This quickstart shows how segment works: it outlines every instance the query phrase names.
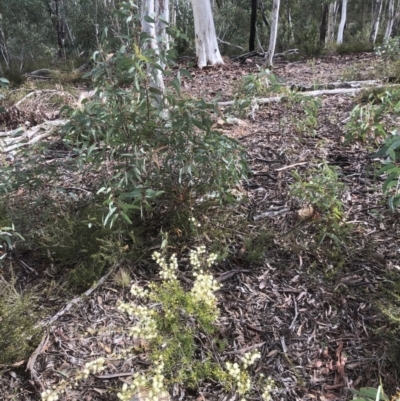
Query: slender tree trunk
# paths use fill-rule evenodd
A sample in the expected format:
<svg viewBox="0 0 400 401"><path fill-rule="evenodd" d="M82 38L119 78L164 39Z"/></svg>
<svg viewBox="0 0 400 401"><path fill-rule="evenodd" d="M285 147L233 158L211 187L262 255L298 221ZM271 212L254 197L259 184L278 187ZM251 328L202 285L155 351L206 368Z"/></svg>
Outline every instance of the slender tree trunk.
<svg viewBox="0 0 400 401"><path fill-rule="evenodd" d="M400 0L399 2L395 13L394 20L392 30L392 34L393 36L397 36L399 33L400 14Z"/></svg>
<svg viewBox="0 0 400 401"><path fill-rule="evenodd" d="M256 28L257 12L257 5L258 1L256 0L251 0L251 15L250 30L249 47L249 51L254 51L255 49Z"/></svg>
<svg viewBox="0 0 400 401"><path fill-rule="evenodd" d="M211 7L210 0L192 0L193 13L194 17L196 51L198 66L199 68L203 68L209 63L212 65L219 64L223 64L223 60L220 53L218 46L215 29Z"/></svg>
<svg viewBox="0 0 400 401"><path fill-rule="evenodd" d="M175 26L176 25L177 7L178 7L177 0L172 0L171 8L170 23L171 26Z"/></svg>
<svg viewBox="0 0 400 401"><path fill-rule="evenodd" d="M326 4L322 6L322 16L320 28L320 43L324 45L326 40L327 31L328 25L328 18L329 6L330 5Z"/></svg>
<svg viewBox="0 0 400 401"><path fill-rule="evenodd" d="M157 56L159 52L158 44L156 38L156 27L154 22L147 22L146 19L147 16L153 18L151 19L156 19L156 9L155 0L143 0L142 5L141 15L142 19L142 31L146 33L151 37L146 40L144 47L146 49L150 49L154 50ZM150 85L154 88L158 89L162 92L164 89L164 84L163 80L162 73L159 69L154 67L150 62L148 65L148 71L150 75ZM159 105L161 102L161 96L158 96L156 101Z"/></svg>
<svg viewBox="0 0 400 401"><path fill-rule="evenodd" d="M280 0L273 0L272 18L271 29L269 45L267 57L267 64L270 66L274 65L273 64L273 59L274 57L276 44L278 28L279 14L280 4Z"/></svg>
<svg viewBox="0 0 400 401"><path fill-rule="evenodd" d="M338 31L337 42L339 45L343 43L343 38L344 28L346 23L347 15L347 0L343 0L342 2L342 6L341 19Z"/></svg>
<svg viewBox="0 0 400 401"><path fill-rule="evenodd" d="M388 18L387 25L384 38L384 42L387 42L390 38L392 33L395 16L395 0L391 0L389 1L388 14Z"/></svg>
<svg viewBox="0 0 400 401"><path fill-rule="evenodd" d="M170 40L169 36L166 32L166 29L169 24L169 0L155 0L155 12L157 17L155 29L156 33L156 37L159 51L165 54L169 48L169 40ZM164 68L165 66L163 62L161 61L160 65Z"/></svg>
<svg viewBox="0 0 400 401"><path fill-rule="evenodd" d="M375 0L375 7L373 17L373 22L370 37L370 42L374 44L376 41L377 35L378 33L380 20L383 3L383 1L381 0Z"/></svg>
<svg viewBox="0 0 400 401"><path fill-rule="evenodd" d="M287 8L287 18L289 29L289 42L294 43L295 40L294 35L293 25L292 23L291 10L290 3Z"/></svg>
<svg viewBox="0 0 400 401"><path fill-rule="evenodd" d="M334 2L329 4L328 23L328 25L326 43L329 43L334 41L334 35L336 22L337 10L338 9L336 0Z"/></svg>
<svg viewBox="0 0 400 401"><path fill-rule="evenodd" d="M0 24L0 53L3 57L4 61L6 65L7 70L10 69L10 54L8 49L6 35L5 37L4 31Z"/></svg>
<svg viewBox="0 0 400 401"><path fill-rule="evenodd" d="M67 34L64 18L61 15L59 8L59 0L53 0L54 6L53 10L52 10L54 17L54 25L57 33L58 53L58 57L61 58L65 58L66 54L65 53L65 42Z"/></svg>

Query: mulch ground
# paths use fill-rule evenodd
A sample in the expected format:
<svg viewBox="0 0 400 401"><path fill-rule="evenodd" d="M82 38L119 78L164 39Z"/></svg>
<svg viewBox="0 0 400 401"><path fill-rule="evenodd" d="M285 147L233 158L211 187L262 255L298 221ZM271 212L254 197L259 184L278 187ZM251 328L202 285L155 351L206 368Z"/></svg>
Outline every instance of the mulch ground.
<svg viewBox="0 0 400 401"><path fill-rule="evenodd" d="M289 112L284 102L261 106L250 116L242 118L239 124L223 124L222 128L226 134L236 138L246 149L252 174L243 186L250 201L244 207L249 215L248 232L257 233L260 227L270 227L277 236L269 242L263 266L246 266L241 257L242 249L233 250L230 260L216 267L215 272L222 285L218 295L221 314L218 325L229 343L220 357L221 361L230 361L253 346L263 354L252 369L254 373L262 373L273 378L277 388L273 395L273 400L345 400L353 398L346 387L377 386L382 380L388 392L395 393L400 385L394 368L390 340L383 335L393 329L377 305L390 274L400 273L399 255L400 221L398 212L390 212L381 193L382 181L374 180L372 150L357 144L344 145L344 124L356 102L354 98L344 95L320 97L319 123L315 132L296 132L295 123L302 117L300 108ZM7 367L0 377L0 400L39 400L40 384L49 388L88 361L132 344L130 339L118 329L131 323L116 308L122 293L110 276L99 288L56 319L50 328L36 354L33 369L37 376L31 379L22 367ZM341 179L346 185L343 201L346 222L353 227L349 238L336 259L330 260L322 250L307 246L306 240L312 231L312 222L299 225L298 212L303 206L289 195L289 187L293 180L293 170L301 174L324 162L341 167ZM372 54L355 56L338 56L317 60L277 64L275 72L285 83L311 85L338 81L357 72L357 79L371 79L376 61ZM64 400L117 400L116 391L124 383L130 383L130 372L146 368L145 355L133 355L123 360L111 360L101 377L93 376L60 398ZM192 95L208 99L232 100L232 88L241 76L257 71L256 60L245 64L232 63L204 70L192 69L193 81L185 81L184 90ZM171 396L177 400L236 400L232 394L228 395L217 385L210 382L200 386L197 394L176 385ZM145 285L152 278L145 266L133 263L125 267L131 270L133 280ZM256 222L250 218L267 212L271 215ZM261 395L255 393L247 399L261 400Z"/></svg>

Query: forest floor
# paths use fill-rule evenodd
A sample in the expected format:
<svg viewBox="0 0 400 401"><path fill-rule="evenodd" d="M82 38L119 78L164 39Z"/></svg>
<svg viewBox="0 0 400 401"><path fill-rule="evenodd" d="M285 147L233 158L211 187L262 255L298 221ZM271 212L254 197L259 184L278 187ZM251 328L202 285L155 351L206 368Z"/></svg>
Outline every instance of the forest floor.
<svg viewBox="0 0 400 401"><path fill-rule="evenodd" d="M345 144L345 124L358 99L345 94L321 96L317 125L308 124L301 105L279 102L262 105L231 123L220 121L216 124L227 135L233 137L245 147L252 173L242 189L248 199L232 212L232 219L247 216L246 229L238 229L236 242L232 241L229 258L213 270L222 285L218 298L221 313L218 325L222 336L229 340L221 358L225 361L250 349L258 349L262 356L252 369L253 374L261 372L275 380L276 390L272 395L272 400L347 400L353 398L347 388L376 387L382 382L387 393L392 395L400 390L399 367L400 351L396 336L400 333L386 314L385 298L389 298L393 285L400 282L400 216L398 211L390 211L382 191L382 180L375 179L374 172L380 166L370 157L379 145L356 143ZM49 329L35 355L34 371L37 376L31 379L25 371L25 364L4 367L0 379L0 400L39 400L40 383L48 388L89 360L107 353L122 343L128 344L131 340L115 328L130 323L116 307L122 292L111 275L102 285L55 320ZM329 230L319 245L315 222L319 212L313 209L303 221L299 216L308 210L290 193L290 185L294 183L294 172L309 178L312 170L319 171L324 164L340 168L340 180L346 185L341 197L344 209L342 238L336 243ZM373 54L334 56L312 60L292 62L277 62L274 72L284 83L311 87L332 82L375 79L378 62ZM257 63L253 60L244 64L229 62L216 68L191 69L192 81L184 81L183 90L191 96L212 100L231 101L241 78L257 72ZM90 377L81 385L61 396L61 400L117 400L115 389L130 381L130 372L146 364L144 355L134 355L123 361L110 361L103 375ZM194 400L225 401L237 399L212 382L201 384L197 393L175 385L172 396L174 400ZM144 284L153 278L146 267L139 264L131 269L132 280ZM261 262L251 263L242 256L249 250L245 248L261 246L266 251ZM261 400L261 395L254 392L247 400ZM23 280L29 281L30 270L25 270ZM25 260L28 265L35 265L35 261ZM230 113L229 109L221 107L222 112ZM35 271L47 271L46 266Z"/></svg>

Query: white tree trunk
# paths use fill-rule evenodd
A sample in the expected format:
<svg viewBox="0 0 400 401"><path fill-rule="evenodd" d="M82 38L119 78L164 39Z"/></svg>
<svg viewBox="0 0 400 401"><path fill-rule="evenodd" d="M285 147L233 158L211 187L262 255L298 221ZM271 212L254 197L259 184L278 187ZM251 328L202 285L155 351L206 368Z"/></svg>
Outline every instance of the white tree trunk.
<svg viewBox="0 0 400 401"><path fill-rule="evenodd" d="M383 4L383 0L375 0L375 8L373 17L373 21L371 33L370 38L370 42L374 44L376 42L376 38L378 33L379 27L380 18Z"/></svg>
<svg viewBox="0 0 400 401"><path fill-rule="evenodd" d="M274 57L276 44L278 28L279 14L280 4L280 0L273 0L272 20L271 24L271 28L269 46L267 56L268 57L267 61L268 65L272 66L273 64L273 59Z"/></svg>
<svg viewBox="0 0 400 401"><path fill-rule="evenodd" d="M146 15L156 20L156 11L155 0L143 0L142 5L141 15L142 21L142 31L148 34L151 38L146 40L144 47L146 49L154 49L156 56L159 55L158 43L156 39L156 30L155 23L147 22L145 19ZM164 89L164 85L162 73L158 68L154 68L152 64L149 63L147 67L150 75L150 85L158 90L163 91ZM160 97L156 102L160 103L161 99ZM160 63L160 60L157 61Z"/></svg>
<svg viewBox="0 0 400 401"><path fill-rule="evenodd" d="M328 23L326 42L329 43L334 41L334 36L336 21L337 13L338 9L337 5L337 1L333 1L335 2L329 4Z"/></svg>
<svg viewBox="0 0 400 401"><path fill-rule="evenodd" d="M337 40L337 44L339 44L339 45L343 43L343 36L344 28L346 23L347 15L347 0L343 0L342 2L342 6L341 19L339 26Z"/></svg>
<svg viewBox="0 0 400 401"><path fill-rule="evenodd" d="M169 11L169 0L155 0L155 12L157 16L155 31L156 29L156 37L159 51L165 54L169 48L169 43L170 39L168 34L166 33L166 29L169 24L170 20ZM165 65L162 60L161 65L164 69Z"/></svg>
<svg viewBox="0 0 400 401"><path fill-rule="evenodd" d="M391 0L389 1L388 14L388 18L387 25L384 38L384 42L386 42L389 40L391 36L394 23L395 15L395 0Z"/></svg>
<svg viewBox="0 0 400 401"><path fill-rule="evenodd" d="M212 65L219 64L223 64L223 60L220 53L217 41L211 6L210 0L192 0L192 4L195 30L196 52L198 63L198 67L201 68L205 67L208 63Z"/></svg>

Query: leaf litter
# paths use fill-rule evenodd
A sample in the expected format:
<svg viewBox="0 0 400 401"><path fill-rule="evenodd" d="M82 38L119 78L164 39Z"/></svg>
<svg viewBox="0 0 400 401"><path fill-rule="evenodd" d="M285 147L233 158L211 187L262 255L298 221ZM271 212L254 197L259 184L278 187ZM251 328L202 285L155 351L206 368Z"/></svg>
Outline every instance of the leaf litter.
<svg viewBox="0 0 400 401"><path fill-rule="evenodd" d="M242 188L250 201L240 207L248 214L248 231L238 234L238 239L266 228L275 234L265 243L266 251L262 263L249 265L244 259L247 249L237 242L232 248L229 260L218 265L214 271L223 287L217 292L221 313L218 324L221 337L227 339L227 346L219 357L222 362L231 361L249 350L259 350L262 356L251 369L252 375L263 374L272 378L277 388L272 397L277 400L346 400L352 398L346 388L377 387L382 379L387 393L398 391L399 382L394 366L390 337L384 335L395 328L377 306L382 300L382 292L389 284L389 275L400 271L399 260L400 219L398 211L389 212L381 192L382 181L375 179L371 149L357 143L344 146L344 122L355 104L355 98L339 94L321 98L322 105L318 113L318 125L314 132L297 132L295 125L302 111L295 108L289 112L285 103L277 103L260 106L251 118L242 117L229 124L224 120L216 122L224 133L237 139L246 149L252 174ZM109 277L95 291L80 299L57 316L31 360L28 375L18 366L6 366L0 377L0 399L37 400L42 385L48 389L92 359L136 344L119 328L128 326L131 322L116 308L122 292ZM346 224L352 227L349 235L336 253L326 253L334 248L333 240L327 239L320 248L313 243L315 209L310 205L304 205L289 194L294 171L301 174L322 164L338 166L345 189L342 199ZM374 57L368 54L355 56L337 56L319 60L277 64L275 72L287 84L310 85L339 81L346 70L356 65L366 65L364 79L369 79ZM117 400L116 391L125 383L130 383L131 373L149 367L146 351L118 360L110 360L104 373L89 378L63 395L62 400ZM228 62L222 66L201 70L191 69L193 80L184 82L183 91L208 100L232 101L234 84L244 75L257 71L256 63L236 64ZM176 384L171 395L173 400L236 400L235 396L226 394L218 384L210 381L201 384L197 393ZM152 279L144 263L123 266L130 270L133 281L144 283ZM202 338L198 343L205 344L200 357L205 358L211 342ZM261 394L254 391L248 400L261 400Z"/></svg>

